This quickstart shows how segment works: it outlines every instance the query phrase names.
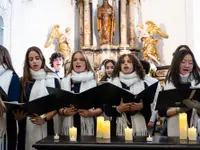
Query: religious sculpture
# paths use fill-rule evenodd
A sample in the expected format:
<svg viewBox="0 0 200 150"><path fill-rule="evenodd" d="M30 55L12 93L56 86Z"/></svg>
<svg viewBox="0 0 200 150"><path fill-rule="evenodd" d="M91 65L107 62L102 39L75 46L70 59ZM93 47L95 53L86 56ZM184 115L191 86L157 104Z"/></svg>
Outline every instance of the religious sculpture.
<svg viewBox="0 0 200 150"><path fill-rule="evenodd" d="M156 26L156 24L151 21L146 21L146 25L148 26L146 30L144 28L142 24L137 25L137 27L140 33L139 41L142 42L143 42L142 52L143 58L144 59L155 64L160 64L160 58L157 51L156 46L156 45L158 41L159 40L152 36L155 34L161 35L159 36L163 38L168 38L168 35L162 32L160 28Z"/></svg>
<svg viewBox="0 0 200 150"><path fill-rule="evenodd" d="M54 27L53 27L49 37L45 45L45 48L48 48L53 42L55 38L58 43L57 50L64 56L65 60L68 59L69 59L71 53L71 49L69 45L69 35L70 29L68 26L65 30L65 33L62 34L59 30L60 26L58 25L54 25Z"/></svg>
<svg viewBox="0 0 200 150"><path fill-rule="evenodd" d="M114 37L115 27L115 17L114 8L109 4L108 0L104 0L102 6L97 5L97 29L99 33L99 36L100 46L105 45L112 45L113 37Z"/></svg>

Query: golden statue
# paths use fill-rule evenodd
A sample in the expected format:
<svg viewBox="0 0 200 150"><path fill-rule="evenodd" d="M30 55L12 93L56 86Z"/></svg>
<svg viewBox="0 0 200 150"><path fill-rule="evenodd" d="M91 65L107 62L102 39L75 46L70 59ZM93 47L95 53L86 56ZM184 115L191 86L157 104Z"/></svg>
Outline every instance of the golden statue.
<svg viewBox="0 0 200 150"><path fill-rule="evenodd" d="M113 38L115 29L115 15L113 7L108 3L108 0L104 0L102 6L97 5L97 29L99 33L100 42L100 46L105 45L112 45Z"/></svg>
<svg viewBox="0 0 200 150"><path fill-rule="evenodd" d="M45 45L45 48L47 48L53 43L54 39L56 39L58 43L58 47L57 48L60 53L66 58L64 59L69 59L71 53L71 49L69 45L69 33L70 29L69 27L65 29L65 33L63 35L59 30L59 28L60 26L56 24L57 25L53 25L55 26L53 27L49 37Z"/></svg>
<svg viewBox="0 0 200 150"><path fill-rule="evenodd" d="M156 26L156 24L151 21L146 21L146 25L148 26L146 30L144 28L142 24L137 25L138 30L140 31L140 35L139 39L142 43L143 41L142 54L144 59L150 62L154 61L152 62L159 64L160 64L160 58L157 51L156 46L158 39L156 39L152 36L155 34L159 34L162 38L168 38L168 35L162 32L160 28Z"/></svg>

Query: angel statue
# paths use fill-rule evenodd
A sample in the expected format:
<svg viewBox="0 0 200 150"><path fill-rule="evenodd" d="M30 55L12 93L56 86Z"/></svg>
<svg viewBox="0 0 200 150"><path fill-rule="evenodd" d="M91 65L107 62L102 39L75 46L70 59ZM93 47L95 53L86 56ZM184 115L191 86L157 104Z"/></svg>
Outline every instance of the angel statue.
<svg viewBox="0 0 200 150"><path fill-rule="evenodd" d="M58 43L57 49L65 58L65 60L69 59L71 53L71 49L69 45L69 35L70 29L68 26L65 30L65 33L62 34L59 30L59 28L60 26L56 24L57 25L53 25L55 26L53 27L49 37L47 40L47 42L45 44L45 48L47 48L52 44L55 39L56 39L56 40Z"/></svg>
<svg viewBox="0 0 200 150"><path fill-rule="evenodd" d="M160 58L157 51L156 46L158 39L154 38L153 35L156 34L160 35L160 37L164 38L168 38L168 35L162 32L160 28L156 26L156 24L151 21L146 21L146 25L148 26L146 30L144 28L142 24L138 24L137 27L140 33L139 40L141 42L143 42L142 52L143 58L144 59L148 61L156 64L160 64Z"/></svg>

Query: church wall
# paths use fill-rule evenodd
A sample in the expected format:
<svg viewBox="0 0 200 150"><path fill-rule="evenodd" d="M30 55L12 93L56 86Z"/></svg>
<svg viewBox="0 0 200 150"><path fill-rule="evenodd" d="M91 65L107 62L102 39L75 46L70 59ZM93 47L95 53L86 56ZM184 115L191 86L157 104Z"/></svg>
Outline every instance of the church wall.
<svg viewBox="0 0 200 150"><path fill-rule="evenodd" d="M48 2L45 0L24 0L23 2L19 1L13 1L12 18L11 24L12 38L11 36L12 45L11 43L12 58L15 58L14 66L19 74L22 75L22 70L23 62L25 55L25 53L29 47L33 46L37 46L41 48L46 58L47 64L49 64L49 57L55 50L56 43L55 42L48 48L44 48L45 43L51 31L52 27L56 24L60 24L60 31L64 32L65 28L71 26L71 39L75 38L74 37L74 5L72 5L70 0L48 0ZM74 43L71 43L72 50L74 46ZM21 57L20 58L15 57Z"/></svg>
<svg viewBox="0 0 200 150"><path fill-rule="evenodd" d="M193 15L190 16L193 16L193 27L192 26L191 31L193 28L194 33L193 39L194 39L193 45L195 46L193 46L194 50L194 54L198 64L200 65L200 16L199 18L200 11L199 7L200 5L200 1L198 0L194 0L193 7Z"/></svg>

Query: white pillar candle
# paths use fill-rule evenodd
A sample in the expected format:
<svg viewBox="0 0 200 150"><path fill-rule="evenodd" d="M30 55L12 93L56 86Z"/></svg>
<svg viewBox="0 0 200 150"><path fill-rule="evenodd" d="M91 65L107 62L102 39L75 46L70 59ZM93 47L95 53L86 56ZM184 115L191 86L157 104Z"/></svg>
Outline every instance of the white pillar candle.
<svg viewBox="0 0 200 150"><path fill-rule="evenodd" d="M97 125L96 130L96 137L98 138L102 138L103 136L103 129L104 117L102 116L98 116L97 118L97 122L96 127Z"/></svg>
<svg viewBox="0 0 200 150"><path fill-rule="evenodd" d="M76 141L77 139L77 128L76 127L73 127L69 128L69 133L70 141Z"/></svg>
<svg viewBox="0 0 200 150"><path fill-rule="evenodd" d="M180 139L187 139L187 114L185 113L180 113L179 116L179 127L180 137L179 135Z"/></svg>
<svg viewBox="0 0 200 150"><path fill-rule="evenodd" d="M132 129L127 127L126 129L125 127L125 138L126 142L127 140L131 140L132 142L133 138L133 130Z"/></svg>
<svg viewBox="0 0 200 150"><path fill-rule="evenodd" d="M192 127L193 128L188 128L188 139L191 140L197 140L197 132L196 128Z"/></svg>
<svg viewBox="0 0 200 150"><path fill-rule="evenodd" d="M104 121L103 126L103 138L106 139L110 139L110 121L108 120L106 121Z"/></svg>

